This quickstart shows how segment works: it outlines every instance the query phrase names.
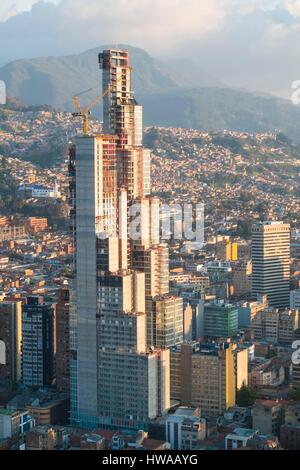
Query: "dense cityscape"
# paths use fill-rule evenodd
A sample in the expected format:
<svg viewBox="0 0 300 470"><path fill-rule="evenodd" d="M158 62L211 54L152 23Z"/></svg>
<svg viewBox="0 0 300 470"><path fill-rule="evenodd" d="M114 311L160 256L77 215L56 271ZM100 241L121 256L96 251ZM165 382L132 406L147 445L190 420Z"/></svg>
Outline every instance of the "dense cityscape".
<svg viewBox="0 0 300 470"><path fill-rule="evenodd" d="M89 110L72 114L41 107L25 107L14 101L1 108L0 157L0 450L156 450L300 450L300 358L297 350L300 339L299 309L300 305L299 147L282 133L204 132L191 129L146 127L143 133L142 109L133 95L130 59L127 51L108 49L99 54L103 93L103 123L89 117ZM190 239L161 238L162 205L172 208L185 204L204 204L204 244L196 249ZM130 237L131 204L140 204L141 217L138 240Z"/></svg>

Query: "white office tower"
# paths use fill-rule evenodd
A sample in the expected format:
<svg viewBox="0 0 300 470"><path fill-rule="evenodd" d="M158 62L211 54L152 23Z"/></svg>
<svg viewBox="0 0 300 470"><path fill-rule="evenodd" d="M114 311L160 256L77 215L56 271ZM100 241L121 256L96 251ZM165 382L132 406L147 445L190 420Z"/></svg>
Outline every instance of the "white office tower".
<svg viewBox="0 0 300 470"><path fill-rule="evenodd" d="M146 335L145 272L132 266L128 229L128 207L137 186L137 196L143 198L143 173L133 169L133 179L128 180L128 186L123 184L131 167L125 159L123 168L119 161L120 135L88 135L77 137L70 149L70 201L73 207L71 211L75 246L75 291L72 297L75 302L71 309L71 346L72 350L71 373L71 425L93 429L133 430L146 429L149 421L165 413L170 408L170 358L168 348L148 348ZM110 108L109 115L111 120L108 127L108 110L104 113L106 131L112 131L112 121L120 115ZM122 175L123 171L128 172L124 180ZM148 240L147 229L143 237Z"/></svg>
<svg viewBox="0 0 300 470"><path fill-rule="evenodd" d="M267 295L268 302L270 307L283 308L289 307L290 297L290 258L291 248L290 236L291 230L289 224L285 224L281 222L265 222L253 224L252 235L252 262L253 266L252 283L252 293L256 296L260 294Z"/></svg>

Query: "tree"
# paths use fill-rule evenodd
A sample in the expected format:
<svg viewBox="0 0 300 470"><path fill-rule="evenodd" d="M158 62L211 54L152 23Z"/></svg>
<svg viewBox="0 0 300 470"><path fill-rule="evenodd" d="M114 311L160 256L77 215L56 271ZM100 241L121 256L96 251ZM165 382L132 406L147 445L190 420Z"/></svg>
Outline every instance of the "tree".
<svg viewBox="0 0 300 470"><path fill-rule="evenodd" d="M251 235L252 223L253 222L249 221L239 220L237 224L237 229L236 234L242 238L246 238L244 239L250 238Z"/></svg>
<svg viewBox="0 0 300 470"><path fill-rule="evenodd" d="M238 406L244 407L248 407L253 406L257 398L257 393L255 389L249 387L244 384L243 385L240 390L237 391L236 400Z"/></svg>

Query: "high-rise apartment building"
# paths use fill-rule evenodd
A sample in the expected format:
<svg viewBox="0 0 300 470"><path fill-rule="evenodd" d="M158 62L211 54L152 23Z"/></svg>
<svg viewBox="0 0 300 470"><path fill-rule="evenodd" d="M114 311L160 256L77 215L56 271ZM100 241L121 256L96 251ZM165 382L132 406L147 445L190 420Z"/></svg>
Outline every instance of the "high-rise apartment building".
<svg viewBox="0 0 300 470"><path fill-rule="evenodd" d="M171 394L172 398L180 399L183 405L201 409L201 414L207 418L217 417L231 407L236 405L236 363L235 358L234 345L230 343L220 344L222 345L211 344L207 345L199 343L184 343L178 348L174 348L171 352L171 376L176 378L176 380L172 379L172 387L174 387Z"/></svg>
<svg viewBox="0 0 300 470"><path fill-rule="evenodd" d="M189 304L184 308L183 317L183 336L184 340L189 342L193 340L193 310L192 306Z"/></svg>
<svg viewBox="0 0 300 470"><path fill-rule="evenodd" d="M54 377L54 336L55 338L54 329L55 323L54 310L52 305L43 303L43 299L36 297L29 297L26 304L22 304L22 380L23 384L29 387L43 387L52 385Z"/></svg>
<svg viewBox="0 0 300 470"><path fill-rule="evenodd" d="M248 386L248 375L249 353L249 349L241 346L239 345L233 345L235 346L234 351L235 373L236 379L236 389L239 390L241 389L243 385Z"/></svg>
<svg viewBox="0 0 300 470"><path fill-rule="evenodd" d="M146 292L156 283L156 277L163 286L168 284L168 252L151 256L147 252L159 244L159 238L153 228L159 219L154 214L158 199L150 197L150 151L142 147L142 107L136 103L131 86L131 69L127 51L109 50L99 55L100 67L103 71L103 89L109 91L104 99L104 134L78 136L70 150L70 199L73 206L71 210L75 249L75 285L71 296L70 325L71 341L71 424L86 428L131 429L146 429L148 421L165 413L170 408L170 351L163 347L148 348L147 337ZM133 202L139 204L145 224L141 224L140 236L132 241L128 234L131 218L130 207ZM158 265L165 267L159 271Z"/></svg>
<svg viewBox="0 0 300 470"><path fill-rule="evenodd" d="M265 222L253 224L252 235L252 263L253 267L252 282L252 293L256 296L259 294L267 295L269 305L272 307L283 308L289 307L290 295L290 255L291 251L290 234L290 225L279 222Z"/></svg>
<svg viewBox="0 0 300 470"><path fill-rule="evenodd" d="M21 377L21 354L22 332L22 319L21 315L22 303L21 301L5 301L0 303L0 341L3 345L4 352L2 361L0 357L0 378L5 380L10 385L19 381Z"/></svg>
<svg viewBox="0 0 300 470"><path fill-rule="evenodd" d="M142 269L145 273L145 287L146 303L147 325L147 342L148 346L163 347L169 348L182 342L183 338L184 321L183 312L183 300L179 297L169 295L169 253L168 246L164 244L155 244L148 248L144 246L134 246L132 251L133 259L133 264L136 269Z"/></svg>
<svg viewBox="0 0 300 470"><path fill-rule="evenodd" d="M169 293L169 253L168 246L164 244L159 245L155 245L146 250L144 254L144 262L143 267L145 271L146 291L146 297L153 298L157 296L161 296Z"/></svg>
<svg viewBox="0 0 300 470"><path fill-rule="evenodd" d="M169 348L181 344L183 341L183 325L184 321L183 310L183 298L166 295L161 297L155 297L152 302L152 309L148 316L147 335L150 346Z"/></svg>

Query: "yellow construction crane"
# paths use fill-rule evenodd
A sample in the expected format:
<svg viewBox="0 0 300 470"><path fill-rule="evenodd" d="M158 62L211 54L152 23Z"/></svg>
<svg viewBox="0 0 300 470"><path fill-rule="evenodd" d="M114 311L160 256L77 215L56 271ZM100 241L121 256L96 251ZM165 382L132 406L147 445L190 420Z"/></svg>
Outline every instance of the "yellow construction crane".
<svg viewBox="0 0 300 470"><path fill-rule="evenodd" d="M77 109L77 112L72 113L73 118L74 117L81 117L83 121L83 133L87 135L89 132L89 117L91 113L91 109L109 93L111 89L111 85L109 85L107 89L101 94L99 95L83 108L82 109L78 98L82 95L92 90L93 89L89 89L82 92L76 95L74 95L73 100L74 105ZM117 85L123 78L123 76L121 76L116 82Z"/></svg>

